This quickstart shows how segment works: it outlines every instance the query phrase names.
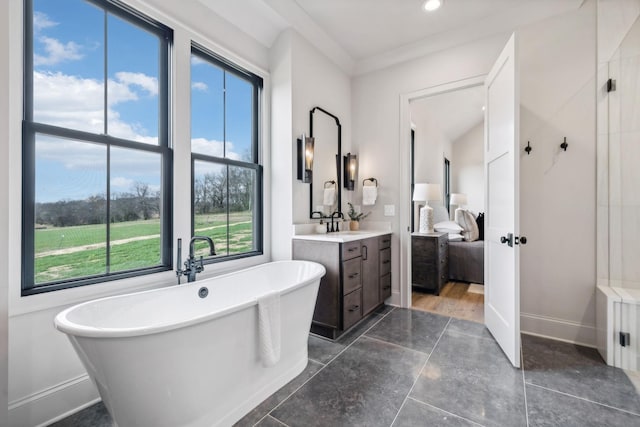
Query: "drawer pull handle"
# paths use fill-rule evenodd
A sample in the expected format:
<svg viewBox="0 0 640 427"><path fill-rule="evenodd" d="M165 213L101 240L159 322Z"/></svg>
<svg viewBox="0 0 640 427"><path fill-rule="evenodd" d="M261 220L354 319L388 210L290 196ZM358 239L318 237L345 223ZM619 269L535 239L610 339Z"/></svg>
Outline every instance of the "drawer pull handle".
<svg viewBox="0 0 640 427"><path fill-rule="evenodd" d="M383 289L386 290L391 288L391 286L389 285L385 286L384 285Z"/></svg>
<svg viewBox="0 0 640 427"><path fill-rule="evenodd" d="M348 252L352 252L357 250L359 248L354 247L353 248L349 248L348 251Z"/></svg>
<svg viewBox="0 0 640 427"><path fill-rule="evenodd" d="M381 263L386 264L387 264L391 261L389 260L385 260Z"/></svg>
<svg viewBox="0 0 640 427"><path fill-rule="evenodd" d="M348 310L349 312L353 312L358 309L359 309L360 306L359 305L355 305L349 309Z"/></svg>
<svg viewBox="0 0 640 427"><path fill-rule="evenodd" d="M350 279L352 279L358 276L360 274L358 273L354 273L350 275L347 277Z"/></svg>
<svg viewBox="0 0 640 427"><path fill-rule="evenodd" d="M385 239L384 241L383 239L383 243L390 243L390 240L389 239Z"/></svg>

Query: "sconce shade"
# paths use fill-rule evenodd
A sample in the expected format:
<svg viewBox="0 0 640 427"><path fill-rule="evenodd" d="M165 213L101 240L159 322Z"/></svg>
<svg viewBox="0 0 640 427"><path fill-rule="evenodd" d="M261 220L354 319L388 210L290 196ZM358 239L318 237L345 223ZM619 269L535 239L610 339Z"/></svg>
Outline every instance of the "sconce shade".
<svg viewBox="0 0 640 427"><path fill-rule="evenodd" d="M343 165L344 171L344 187L345 189L353 191L355 186L355 182L357 173L357 155L349 153L344 157Z"/></svg>
<svg viewBox="0 0 640 427"><path fill-rule="evenodd" d="M455 205L459 206L466 205L467 203L467 195L463 193L452 193L450 197L450 205Z"/></svg>
<svg viewBox="0 0 640 427"><path fill-rule="evenodd" d="M313 160L314 154L314 138L307 137L303 134L300 138L297 139L297 179L301 180L304 183L311 183L312 181Z"/></svg>

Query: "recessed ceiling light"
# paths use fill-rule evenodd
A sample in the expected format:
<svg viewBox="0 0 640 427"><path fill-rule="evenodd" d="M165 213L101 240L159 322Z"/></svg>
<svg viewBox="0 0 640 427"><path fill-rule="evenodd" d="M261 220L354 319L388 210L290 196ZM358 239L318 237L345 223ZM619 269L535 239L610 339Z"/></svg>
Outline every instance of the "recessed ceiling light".
<svg viewBox="0 0 640 427"><path fill-rule="evenodd" d="M443 2L443 0L426 0L423 5L424 10L430 12L434 11L440 8Z"/></svg>

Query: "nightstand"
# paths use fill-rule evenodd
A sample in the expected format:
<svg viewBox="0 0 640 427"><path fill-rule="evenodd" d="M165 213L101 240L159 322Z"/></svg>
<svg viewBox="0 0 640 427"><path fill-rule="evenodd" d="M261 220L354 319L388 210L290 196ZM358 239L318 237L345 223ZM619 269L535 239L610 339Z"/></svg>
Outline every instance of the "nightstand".
<svg viewBox="0 0 640 427"><path fill-rule="evenodd" d="M433 232L435 233L412 233L411 237L412 245L412 285L418 288L434 292L436 296L448 280L448 233Z"/></svg>

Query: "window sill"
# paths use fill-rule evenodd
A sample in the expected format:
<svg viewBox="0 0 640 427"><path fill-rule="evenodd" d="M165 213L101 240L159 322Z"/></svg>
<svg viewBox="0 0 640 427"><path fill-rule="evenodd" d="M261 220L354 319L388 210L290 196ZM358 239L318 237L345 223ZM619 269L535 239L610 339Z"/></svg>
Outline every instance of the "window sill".
<svg viewBox="0 0 640 427"><path fill-rule="evenodd" d="M95 299L177 285L176 271L163 272L119 280L105 282L21 297L19 286L11 289L11 300L9 317L16 317L34 312L57 308L61 308ZM205 265L205 271L198 276L199 280L257 265L269 261L265 255L250 257Z"/></svg>

